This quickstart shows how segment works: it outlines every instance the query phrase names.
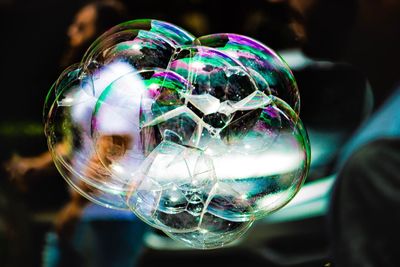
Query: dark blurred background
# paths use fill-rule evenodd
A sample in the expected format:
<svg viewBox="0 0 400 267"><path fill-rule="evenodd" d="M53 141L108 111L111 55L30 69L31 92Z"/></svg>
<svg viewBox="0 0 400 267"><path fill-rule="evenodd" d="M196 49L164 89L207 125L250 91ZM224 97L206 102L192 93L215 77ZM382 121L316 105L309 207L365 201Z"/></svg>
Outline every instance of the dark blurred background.
<svg viewBox="0 0 400 267"><path fill-rule="evenodd" d="M310 175L307 182L315 182L332 174L338 153L354 131L384 100L390 93L390 86L375 90L369 86L367 77L360 69L341 60L342 42L348 35L348 30L355 12L355 1L344 2L340 10L335 10L335 5L325 7L324 13L310 14L311 20L306 21L301 9L293 10L297 2L310 3L314 1L248 0L244 1L222 0L154 0L148 1L124 0L129 19L149 18L164 20L180 26L197 36L220 32L237 33L253 37L279 52L293 70L301 95L301 117L309 131L313 152L313 159ZM87 1L69 0L0 0L0 31L1 35L0 78L1 101L0 108L0 162L5 162L15 153L24 156L32 156L47 150L42 123L42 110L46 94L63 69L61 61L68 48L67 31L76 13ZM286 222L257 227L254 236L271 231L277 234L265 234L266 240L258 239L250 249L236 248L205 252L186 250L163 250L170 245L162 245L162 241L147 241L160 247L147 247L139 262L141 266L152 266L168 262L196 266L223 263L235 266L246 264L261 266L331 266L324 221L324 211L311 219L302 217L294 223ZM0 175L0 266L43 266L42 257L47 232L51 229L54 212L68 200L68 192L59 188L67 186L57 174L52 173L41 183L29 185L30 189L21 193L7 178L7 173L2 169ZM305 44L304 24L317 21L322 14L327 24L312 23L308 25L310 46ZM95 226L106 231L117 228L111 223L109 228L105 225ZM321 32L321 39L313 40ZM383 70L376 66L378 73ZM337 2L332 0L320 2Z"/></svg>

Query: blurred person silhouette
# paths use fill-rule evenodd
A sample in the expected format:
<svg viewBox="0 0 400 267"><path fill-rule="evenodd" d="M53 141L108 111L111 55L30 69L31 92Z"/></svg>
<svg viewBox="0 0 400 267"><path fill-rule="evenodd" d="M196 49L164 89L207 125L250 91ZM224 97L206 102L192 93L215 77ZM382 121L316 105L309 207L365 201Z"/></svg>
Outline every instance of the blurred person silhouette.
<svg viewBox="0 0 400 267"><path fill-rule="evenodd" d="M305 52L313 57L347 61L360 68L370 80L376 100L376 112L366 121L361 126L347 143L339 156L336 168L338 172L331 198L329 214L329 227L332 244L332 255L335 266L398 266L397 258L400 251L398 244L400 233L399 227L400 223L400 127L400 89L398 84L400 80L397 64L400 59L400 53L398 49L400 45L400 1L382 0L373 1L365 0L339 1L329 0L320 1L290 0L291 4L303 17L306 26L304 48Z"/></svg>
<svg viewBox="0 0 400 267"><path fill-rule="evenodd" d="M55 223L56 237L52 234L47 235L47 243L44 252L44 266L134 266L136 260L141 248L143 234L147 227L129 211L118 211L104 208L92 203L77 191L71 190L71 199L57 216ZM111 164L122 158L131 147L133 141L129 135L117 134L103 134L96 139L96 151L92 151L83 171L85 177L104 184L113 177L110 171ZM93 197L102 194L99 190L82 181L74 181L76 187Z"/></svg>
<svg viewBox="0 0 400 267"><path fill-rule="evenodd" d="M318 51L314 48L311 49L313 54L309 55L304 47L308 43L309 33L308 35L309 26L300 9L293 8L297 2L303 5L307 3L310 5L311 1L270 0L261 2L256 12L252 12L247 21L249 31L267 44L276 49L290 67L297 82L301 97L301 118L307 129L310 138L312 158L310 171L306 182L321 178L332 173L335 158L347 139L370 113L372 109L371 90L366 76L355 67L348 63L342 61L336 57L322 57L315 55ZM347 13L352 11L350 7L349 11L342 12L343 20L336 23L339 29L348 16Z"/></svg>
<svg viewBox="0 0 400 267"><path fill-rule="evenodd" d="M74 18L67 31L68 43L66 50L60 61L60 69L63 69L74 63L80 62L86 50L95 39L104 32L113 26L128 19L126 7L120 1L112 0L100 0L98 1L92 1L85 4L79 9ZM5 168L12 180L21 191L25 192L30 190L30 186L35 183L40 183L40 179L48 173L56 175L50 151L47 151L37 156L31 157L22 157L16 154L5 164ZM70 207L78 208L74 203L74 197L71 201L63 210L69 210L71 215L76 211ZM57 146L57 150L62 154L66 152L68 148L64 142ZM64 221L66 215L61 212L60 216ZM60 222L58 219L58 229L61 229Z"/></svg>
<svg viewBox="0 0 400 267"><path fill-rule="evenodd" d="M124 21L128 20L128 12L123 2L116 0L95 0L88 2L77 12L73 21L68 28L67 33L69 46L62 59L61 60L61 67L64 69L74 63L80 62L85 52L92 42L99 36L110 28Z"/></svg>
<svg viewBox="0 0 400 267"><path fill-rule="evenodd" d="M130 223L133 219L138 221L131 212L122 214L105 211L93 204L89 205L89 201L75 191L70 190L70 199L55 218L54 224L57 235L50 233L46 236L46 243L43 255L43 266L121 266L125 264L133 265L140 247L142 233L144 228L140 225ZM110 28L128 19L128 13L124 4L116 0L100 0L87 2L79 9L67 31L68 39L68 47L61 60L60 64L61 70L72 64L80 61L89 45L101 34ZM30 191L32 183L40 183L42 177L51 173L56 174L50 151L46 151L40 155L33 157L23 157L15 154L4 166L9 176L22 191ZM102 136L98 142L99 150L89 159L86 172L89 175L95 175L89 171L97 168L100 174L101 168L107 168L106 159L107 155L103 154L100 160L99 155L101 150L105 153L124 153L114 144L121 144L125 147L129 146L129 140L123 136ZM87 214L94 214L94 222L78 224L87 208ZM64 142L57 145L58 154L66 154L69 148L68 144ZM107 234L108 228L114 224L121 229L115 231L112 236ZM108 220L113 217L125 219L118 222ZM76 236L85 240L76 241ZM128 233L132 238L125 238ZM110 140L117 140L116 143L110 142Z"/></svg>
<svg viewBox="0 0 400 267"><path fill-rule="evenodd" d="M119 134L104 134L96 138L96 150L92 152L84 170L84 175L90 179L104 183L111 178L110 167L113 162L116 162L123 157L132 146L131 136ZM73 235L77 224L86 206L91 202L75 190L71 190L70 193L71 199L58 215L55 223L55 227L59 237L64 242L68 242ZM80 180L75 182L77 187L90 195L102 194L97 190Z"/></svg>
<svg viewBox="0 0 400 267"><path fill-rule="evenodd" d="M86 4L77 12L73 21L68 28L67 34L68 38L68 45L65 52L60 61L60 69L62 70L74 63L80 62L86 50L95 39L101 34L113 26L128 19L126 7L119 1L113 0L91 1ZM34 175L36 172L49 171L53 166L51 154L47 151L42 154L34 157L22 157L19 155L13 155L11 159L4 165L10 176L21 190L26 191L30 179L40 177L40 175ZM64 146L60 145L58 149L65 150Z"/></svg>

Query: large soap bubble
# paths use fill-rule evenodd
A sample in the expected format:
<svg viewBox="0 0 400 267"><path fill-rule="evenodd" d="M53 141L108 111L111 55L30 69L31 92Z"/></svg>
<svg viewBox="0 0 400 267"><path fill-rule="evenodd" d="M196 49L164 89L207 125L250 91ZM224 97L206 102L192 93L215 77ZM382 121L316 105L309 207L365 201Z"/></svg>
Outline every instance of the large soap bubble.
<svg viewBox="0 0 400 267"><path fill-rule="evenodd" d="M148 224L165 232L168 236L195 248L217 248L236 240L247 231L253 222L281 208L293 198L303 184L309 168L310 150L307 134L299 117L299 94L294 77L284 61L268 47L248 37L234 34L217 34L196 38L181 28L165 22L150 20L134 20L116 26L105 33L91 45L81 62L66 69L48 92L44 109L45 131L55 164L66 181L76 190L91 201L110 208L130 210Z"/></svg>

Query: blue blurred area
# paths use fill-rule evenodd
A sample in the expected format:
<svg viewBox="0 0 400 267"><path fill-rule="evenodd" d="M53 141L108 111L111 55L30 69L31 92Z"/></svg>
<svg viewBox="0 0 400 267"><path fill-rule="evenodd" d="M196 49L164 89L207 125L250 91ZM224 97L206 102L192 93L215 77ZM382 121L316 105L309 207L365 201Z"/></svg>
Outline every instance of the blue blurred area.
<svg viewBox="0 0 400 267"><path fill-rule="evenodd" d="M102 266L106 267L113 266L135 266L139 256L143 248L143 236L149 227L130 212L128 211L118 211L105 208L95 204L91 204L85 208L83 216L78 224L70 244L66 245L59 242L57 236L53 231L46 234L45 244L42 256L42 264L47 267L66 266Z"/></svg>

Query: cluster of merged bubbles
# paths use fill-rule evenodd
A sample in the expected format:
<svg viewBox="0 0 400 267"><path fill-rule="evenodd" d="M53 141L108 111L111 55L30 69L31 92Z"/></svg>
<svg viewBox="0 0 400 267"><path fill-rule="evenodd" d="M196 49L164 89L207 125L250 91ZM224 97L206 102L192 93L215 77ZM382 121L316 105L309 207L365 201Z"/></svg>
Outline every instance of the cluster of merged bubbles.
<svg viewBox="0 0 400 267"><path fill-rule="evenodd" d="M307 134L299 118L299 92L292 73L284 61L268 47L248 37L235 34L214 34L197 38L175 25L155 20L134 20L115 26L96 40L87 51L81 63L71 66L63 72L50 90L44 107L45 131L55 164L68 183L81 194L93 202L115 209L129 209L145 222L165 232L168 236L197 248L213 248L222 246L238 238L247 231L254 221L282 207L292 199L304 181L310 163L310 149Z"/></svg>

